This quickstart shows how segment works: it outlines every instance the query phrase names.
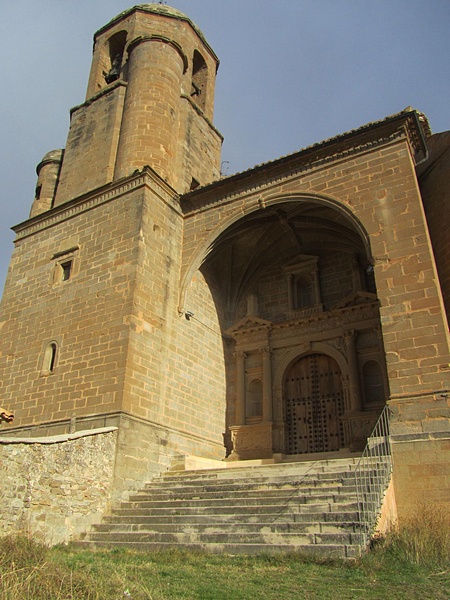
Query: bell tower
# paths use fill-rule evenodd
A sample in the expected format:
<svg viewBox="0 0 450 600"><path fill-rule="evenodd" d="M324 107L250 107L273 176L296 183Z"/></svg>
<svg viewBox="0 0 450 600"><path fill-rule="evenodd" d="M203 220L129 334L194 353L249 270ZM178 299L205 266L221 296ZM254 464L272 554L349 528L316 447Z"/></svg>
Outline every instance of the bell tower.
<svg viewBox="0 0 450 600"><path fill-rule="evenodd" d="M199 185L207 184L219 178L222 137L212 124L217 57L196 25L180 11L161 4L141 4L121 13L95 34L93 56L85 103L73 108L66 148L47 153L37 167L38 181L29 219L15 227L15 247L0 309L0 380L2 384L2 406L11 407L16 416L9 435L38 437L111 427L118 429L113 496L162 471L179 452L223 457L223 411L211 416L209 396L207 411L194 421L174 373L176 367L184 379L187 367L198 368L179 353L192 345L186 321L178 312L184 217L180 196ZM200 365L196 376L189 379L191 388L206 377Z"/></svg>
<svg viewBox="0 0 450 600"><path fill-rule="evenodd" d="M95 34L92 64L85 102L71 110L71 123L52 206L58 206L94 189L127 176L148 165L179 194L200 186L219 178L222 137L213 124L215 78L219 60L196 25L180 11L161 4L141 4L121 13ZM46 208L46 204L41 202L36 205L33 214Z"/></svg>

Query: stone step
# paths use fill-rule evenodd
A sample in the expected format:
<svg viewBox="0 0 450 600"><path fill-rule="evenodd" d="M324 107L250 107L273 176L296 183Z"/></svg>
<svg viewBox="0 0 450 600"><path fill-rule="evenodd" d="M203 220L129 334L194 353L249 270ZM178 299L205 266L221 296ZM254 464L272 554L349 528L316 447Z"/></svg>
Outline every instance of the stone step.
<svg viewBox="0 0 450 600"><path fill-rule="evenodd" d="M355 511L349 512L340 511L336 512L323 512L283 513L277 512L263 512L243 514L237 514L233 512L226 514L213 513L209 514L202 513L198 514L174 514L142 515L130 514L120 515L116 513L103 519L103 523L110 524L126 525L131 524L173 524L179 527L186 525L201 525L222 523L231 525L256 523L263 524L281 523L308 523L312 521L322 524L344 522L357 522L359 514Z"/></svg>
<svg viewBox="0 0 450 600"><path fill-rule="evenodd" d="M118 521L101 523L93 526L93 531L101 533L118 533L137 532L160 533L176 533L180 532L187 533L196 532L200 533L215 534L221 533L231 535L246 533L259 533L263 532L284 533L315 533L319 534L332 533L359 533L359 524L355 522L341 521L319 522L315 521L293 522L277 522L267 523L263 521L250 523L240 522L230 522L218 521L214 522L174 523L164 523L157 521L139 523Z"/></svg>
<svg viewBox="0 0 450 600"><path fill-rule="evenodd" d="M329 473L310 476L303 476L302 474L292 473L290 477L279 476L267 477L268 476L247 477L208 478L177 479L173 481L167 478L155 480L150 483L145 485L141 490L150 489L150 490L157 489L163 490L170 489L179 489L187 486L190 488L218 487L255 486L266 486L274 488L286 486L309 487L318 487L330 485L356 485L356 481L354 473L347 473L340 471L334 474ZM375 480L380 479L374 470L366 479Z"/></svg>
<svg viewBox="0 0 450 600"><path fill-rule="evenodd" d="M255 498L258 493L263 494L265 499L274 498L286 499L293 498L315 498L335 496L344 496L356 498L357 492L356 487L352 486L344 487L334 486L325 488L289 489L264 491L260 489L236 490L232 492L228 490L220 491L211 491L199 490L184 492L180 490L173 490L165 492L157 492L153 494L149 491L141 492L137 494L130 496L128 502L137 503L155 501L162 501L167 502L174 501L179 502L183 501L206 500L228 500L231 496L235 499Z"/></svg>
<svg viewBox="0 0 450 600"><path fill-rule="evenodd" d="M163 506L154 507L136 507L134 503L130 503L126 508L122 506L115 510L115 514L122 515L128 515L143 516L153 514L153 515L200 514L214 514L218 513L223 514L258 514L261 503L245 504L230 506L228 502L225 506L213 506L203 503L194 505L191 503L186 503L182 506L165 506L161 503ZM263 507L265 513L275 513L286 512L292 514L300 512L309 513L350 511L357 510L357 502L342 502L338 504L334 502L306 503L299 502L285 505L275 504L264 504Z"/></svg>
<svg viewBox="0 0 450 600"><path fill-rule="evenodd" d="M354 544L359 542L359 534L351 533L283 533L273 532L268 527L265 531L246 533L238 531L233 533L233 544L278 544L294 546L303 546L307 544ZM131 532L92 532L90 541L97 542L107 541L113 544L120 542L159 542L176 545L197 543L204 544L225 544L230 542L230 534L222 532L218 533L200 533L196 531L188 532L153 533L147 532L135 531Z"/></svg>
<svg viewBox="0 0 450 600"><path fill-rule="evenodd" d="M194 543L220 544L229 543L231 535L227 532L211 533L202 533L197 531L187 532L171 532L171 533L131 531L132 532L92 532L89 539L93 542L101 542L108 541L113 544L124 542L140 543L157 542L167 544L182 545ZM242 544L274 544L289 545L294 547L309 544L353 544L359 542L359 535L352 533L279 533L268 530L266 531L246 533L237 531L233 533L233 543Z"/></svg>
<svg viewBox="0 0 450 600"><path fill-rule="evenodd" d="M167 473L132 495L99 524L93 527L83 541L83 545L106 545L145 549L176 547L207 550L213 552L240 553L302 551L349 557L358 554L360 540L359 509L354 472L356 460L317 461L220 469Z"/></svg>
<svg viewBox="0 0 450 600"><path fill-rule="evenodd" d="M195 543L179 545L175 546L192 551L206 551L212 554L222 554L235 555L244 554L248 555L263 554L283 554L295 552L299 552L302 554L338 558L351 558L359 555L359 547L355 545L329 544L306 544L294 547L289 544L246 544L226 543L222 544L206 543L203 544ZM84 540L77 543L81 547L87 548L100 547L106 547L127 548L140 551L150 551L166 550L174 548L174 543L148 542L113 542L108 541L98 542L92 542L88 540Z"/></svg>
<svg viewBox="0 0 450 600"><path fill-rule="evenodd" d="M262 493L259 495L234 495L218 496L214 494L209 497L205 497L201 494L195 497L185 498L176 498L167 496L163 499L153 499L148 494L144 496L136 496L132 499L121 503L120 508L126 509L132 506L136 507L137 509L148 508L193 507L206 506L212 507L217 506L222 506L225 500L228 507L244 505L247 506L262 506L268 504L278 504L284 506L288 503L299 504L324 503L339 503L346 499L352 499L356 500L356 489L349 493L341 493L338 489L331 493L323 493L319 491L309 494L304 494L298 490L288 491L280 491L275 495Z"/></svg>
<svg viewBox="0 0 450 600"><path fill-rule="evenodd" d="M199 485L182 484L178 485L167 485L165 486L157 484L147 486L136 494L130 496L130 500L145 495L172 495L179 494L188 495L202 493L228 494L242 493L254 491L268 493L276 493L280 490L285 490L289 491L298 490L305 494L313 493L317 490L334 490L351 491L356 490L356 486L355 482L342 479L336 480L312 480L297 482L298 481L264 482L243 482L211 483Z"/></svg>
<svg viewBox="0 0 450 600"><path fill-rule="evenodd" d="M245 470L241 468L210 471L201 470L197 471L175 472L168 472L153 481L164 483L185 482L187 479L191 484L198 482L201 484L208 480L226 480L235 481L240 479L258 481L285 480L291 478L297 478L328 479L338 477L350 477L354 474L355 468L347 465L347 468L339 467L327 468L322 466L316 469L290 468L275 466L255 467Z"/></svg>

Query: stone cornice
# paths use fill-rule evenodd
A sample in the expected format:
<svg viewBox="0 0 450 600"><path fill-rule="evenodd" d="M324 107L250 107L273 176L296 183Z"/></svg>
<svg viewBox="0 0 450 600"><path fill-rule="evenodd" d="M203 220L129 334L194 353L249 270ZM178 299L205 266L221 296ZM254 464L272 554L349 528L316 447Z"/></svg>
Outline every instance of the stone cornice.
<svg viewBox="0 0 450 600"><path fill-rule="evenodd" d="M127 82L122 79L119 79L111 83L95 94L89 98L83 103L75 106L70 109L70 116L72 117L74 113L81 109L90 105L103 96L104 96L113 92L118 88L125 88L128 86L128 82Z"/></svg>
<svg viewBox="0 0 450 600"><path fill-rule="evenodd" d="M266 332L270 330L273 335L284 330L292 330L294 335L298 335L298 328L301 328L302 334L310 331L314 332L321 331L352 324L360 320L365 321L372 318L378 319L379 304L378 300L370 302L364 302L317 313L301 318L291 319L280 322L271 322L260 319L253 318L248 320L243 319L228 329L224 334L235 339L247 336L256 332Z"/></svg>
<svg viewBox="0 0 450 600"><path fill-rule="evenodd" d="M203 118L208 125L216 134L221 140L223 143L224 137L220 132L214 125L206 116L199 106L197 106L187 94L182 93L180 97L183 99L188 101L192 108L196 111L199 116Z"/></svg>
<svg viewBox="0 0 450 600"><path fill-rule="evenodd" d="M276 185L293 177L305 174L339 161L343 161L352 156L369 152L375 148L401 141L408 141L403 130L397 130L390 135L337 151L328 153L319 151L313 152L308 149L270 163L257 166L249 170L218 181L181 196L180 201L184 214L189 215L207 210L216 205L228 203L239 197L256 193L272 185Z"/></svg>
<svg viewBox="0 0 450 600"><path fill-rule="evenodd" d="M300 319L294 319L273 324L273 329L287 329L296 328L300 325L304 329L309 326L315 330L324 329L330 329L334 326L339 326L345 324L353 323L357 320L364 320L372 317L377 318L379 310L379 302L377 300L372 302L356 304L351 306L335 308L331 310L316 313Z"/></svg>
<svg viewBox="0 0 450 600"><path fill-rule="evenodd" d="M61 222L113 200L137 189L146 187L158 195L160 199L179 213L178 194L147 165L141 170L130 176L109 184L89 193L73 199L12 227L12 229L16 234L16 241L22 239L53 226Z"/></svg>
<svg viewBox="0 0 450 600"><path fill-rule="evenodd" d="M248 335L249 333L262 332L266 332L272 328L272 322L256 317L245 317L234 325L225 331L225 335L230 337L237 338L243 334Z"/></svg>

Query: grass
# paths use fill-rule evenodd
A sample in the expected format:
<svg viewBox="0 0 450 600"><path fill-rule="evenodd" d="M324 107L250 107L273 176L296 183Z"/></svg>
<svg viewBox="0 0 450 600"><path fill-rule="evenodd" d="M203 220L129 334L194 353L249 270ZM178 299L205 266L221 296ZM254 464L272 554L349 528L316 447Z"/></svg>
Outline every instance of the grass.
<svg viewBox="0 0 450 600"><path fill-rule="evenodd" d="M359 559L347 561L307 557L297 554L266 556L232 556L173 550L148 553L121 549L87 551L71 546L48 548L25 537L9 537L0 539L0 600L168 600L173 599L198 600L240 600L257 598L261 600L292 598L300 600L332 599L372 599L445 600L450 599L450 541L449 520L445 513L423 511L420 516L376 543L372 550Z"/></svg>

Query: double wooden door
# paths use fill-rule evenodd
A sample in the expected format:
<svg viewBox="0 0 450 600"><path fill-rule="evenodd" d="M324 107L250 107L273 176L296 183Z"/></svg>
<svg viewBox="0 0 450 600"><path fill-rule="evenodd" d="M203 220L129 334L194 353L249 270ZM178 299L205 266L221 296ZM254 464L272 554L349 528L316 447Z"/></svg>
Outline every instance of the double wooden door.
<svg viewBox="0 0 450 600"><path fill-rule="evenodd" d="M342 381L340 368L335 360L327 355L319 354L313 354L302 357L291 366L286 374L285 381L285 391L287 434L287 453L293 454L338 451L344 444L343 428L340 419L344 412L344 403Z"/></svg>

